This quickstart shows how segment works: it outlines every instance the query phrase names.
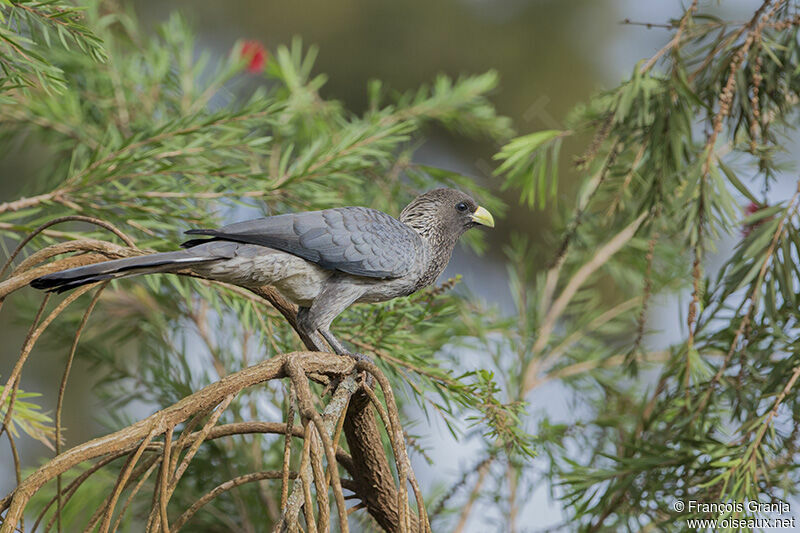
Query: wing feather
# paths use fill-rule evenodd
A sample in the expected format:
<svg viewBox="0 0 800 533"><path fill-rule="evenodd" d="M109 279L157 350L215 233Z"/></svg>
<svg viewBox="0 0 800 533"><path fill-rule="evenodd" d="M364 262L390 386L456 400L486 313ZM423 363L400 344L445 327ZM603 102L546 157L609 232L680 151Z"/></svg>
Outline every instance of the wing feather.
<svg viewBox="0 0 800 533"><path fill-rule="evenodd" d="M326 268L361 276L384 279L402 277L412 270L421 246L421 239L413 230L396 219L380 211L361 207L345 207L318 211L279 215L233 224L217 229L189 230L186 234L210 236L214 239L266 246L293 254ZM199 241L194 240L184 244L193 245Z"/></svg>

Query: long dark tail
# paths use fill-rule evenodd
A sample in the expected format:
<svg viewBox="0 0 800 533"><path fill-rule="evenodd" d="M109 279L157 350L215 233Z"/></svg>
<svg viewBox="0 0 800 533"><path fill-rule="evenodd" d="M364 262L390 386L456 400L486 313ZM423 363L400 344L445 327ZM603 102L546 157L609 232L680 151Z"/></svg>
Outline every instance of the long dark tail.
<svg viewBox="0 0 800 533"><path fill-rule="evenodd" d="M173 271L191 265L220 259L220 257L194 253L191 249L172 252L158 253L143 256L113 260L96 264L73 268L53 273L35 279L29 284L35 288L59 293L73 289L86 284L109 279L144 274Z"/></svg>

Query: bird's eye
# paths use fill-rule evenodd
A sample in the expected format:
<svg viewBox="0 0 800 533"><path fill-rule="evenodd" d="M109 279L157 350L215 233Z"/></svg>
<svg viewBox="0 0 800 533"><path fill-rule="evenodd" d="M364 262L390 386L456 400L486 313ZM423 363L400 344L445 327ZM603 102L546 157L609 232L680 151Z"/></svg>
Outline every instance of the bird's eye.
<svg viewBox="0 0 800 533"><path fill-rule="evenodd" d="M461 202L456 205L456 209L460 212L465 212L468 208L466 204L467 203Z"/></svg>

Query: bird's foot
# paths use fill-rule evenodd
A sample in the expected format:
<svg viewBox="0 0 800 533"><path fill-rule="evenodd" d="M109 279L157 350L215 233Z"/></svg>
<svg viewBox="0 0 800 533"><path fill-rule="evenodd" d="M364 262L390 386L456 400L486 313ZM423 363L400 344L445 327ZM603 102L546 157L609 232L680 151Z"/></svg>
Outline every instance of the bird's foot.
<svg viewBox="0 0 800 533"><path fill-rule="evenodd" d="M350 357L357 362L362 361L372 364L375 362L368 356L364 354L351 352L326 328L321 328L317 330L325 340L334 350L338 355ZM364 383L371 388L374 386L374 377L368 372L364 372L365 376L365 380Z"/></svg>
<svg viewBox="0 0 800 533"><path fill-rule="evenodd" d="M370 357L364 354L360 353L347 352L343 354L353 359L357 362L365 362L374 365L374 360ZM374 386L374 378L372 374L366 371L362 373L365 377L364 384L372 389Z"/></svg>
<svg viewBox="0 0 800 533"><path fill-rule="evenodd" d="M374 364L374 360L367 355L360 353L347 352L343 354L353 359L357 362L362 362L362 361L367 363Z"/></svg>

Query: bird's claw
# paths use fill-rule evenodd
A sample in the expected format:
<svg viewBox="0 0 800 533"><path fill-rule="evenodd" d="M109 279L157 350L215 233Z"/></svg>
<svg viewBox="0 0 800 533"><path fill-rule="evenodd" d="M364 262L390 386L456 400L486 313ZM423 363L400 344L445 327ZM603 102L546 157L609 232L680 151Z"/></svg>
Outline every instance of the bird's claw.
<svg viewBox="0 0 800 533"><path fill-rule="evenodd" d="M362 361L367 363L374 364L374 362L372 358L366 355L361 353L357 353L347 352L346 355L352 358L357 362L362 362Z"/></svg>
<svg viewBox="0 0 800 533"><path fill-rule="evenodd" d="M370 357L366 355L361 353L357 353L347 352L346 355L352 358L357 362L365 362L374 365L374 360ZM365 379L364 384L372 389L374 385L374 378L371 373L364 371Z"/></svg>

